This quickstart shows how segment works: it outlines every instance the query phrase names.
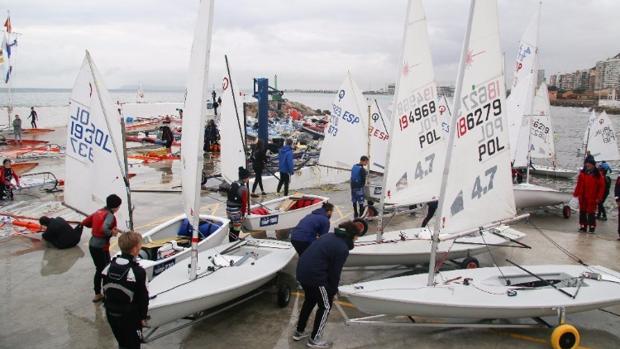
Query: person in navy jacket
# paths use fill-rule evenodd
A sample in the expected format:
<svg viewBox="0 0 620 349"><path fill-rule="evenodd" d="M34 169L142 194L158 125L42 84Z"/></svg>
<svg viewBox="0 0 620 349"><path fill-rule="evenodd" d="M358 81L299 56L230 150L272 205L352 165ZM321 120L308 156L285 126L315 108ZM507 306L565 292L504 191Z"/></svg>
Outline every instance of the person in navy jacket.
<svg viewBox="0 0 620 349"><path fill-rule="evenodd" d="M325 202L322 207L315 210L303 218L293 230L291 236L291 242L299 256L309 247L311 243L328 232L330 227L330 220L334 207L331 203Z"/></svg>
<svg viewBox="0 0 620 349"><path fill-rule="evenodd" d="M300 257L297 268L297 279L304 290L305 298L301 309L297 326L293 338L296 342L310 335L307 346L311 348L329 348L331 344L321 338L325 327L334 296L337 294L342 270L349 254L349 250L353 249L355 240L366 233L368 226L364 220L357 219L342 223L336 228L334 234L325 234L311 244ZM310 315L315 306L318 306L315 316L313 331L309 334L304 331Z"/></svg>
<svg viewBox="0 0 620 349"><path fill-rule="evenodd" d="M293 151L292 146L293 142L292 139L287 139L285 144L279 151L279 169L280 175L279 182L277 188L277 192L278 194L284 185L284 196L288 196L288 190L290 182L290 178L293 173L294 175L294 170Z"/></svg>

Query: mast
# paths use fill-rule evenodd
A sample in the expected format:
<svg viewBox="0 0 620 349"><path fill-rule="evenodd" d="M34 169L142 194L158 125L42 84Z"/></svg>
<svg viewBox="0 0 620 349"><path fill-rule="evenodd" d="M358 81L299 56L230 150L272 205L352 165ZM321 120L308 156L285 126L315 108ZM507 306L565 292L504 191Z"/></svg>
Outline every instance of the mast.
<svg viewBox="0 0 620 349"><path fill-rule="evenodd" d="M455 121L460 112L461 106L461 94L463 82L464 72L466 65L466 58L470 40L476 0L471 0L468 21L459 64L459 71L458 71L453 110L454 112L451 116L449 125L449 134L447 150L440 189L438 212L443 212L443 206L447 204L445 199L446 187L446 183L448 178L449 168L448 163L450 160L456 134ZM431 254L430 257L428 279L427 286L433 286L434 282L436 258L436 252L439 241L439 233L441 225L441 220L437 218L432 236Z"/></svg>
<svg viewBox="0 0 620 349"><path fill-rule="evenodd" d="M384 229L383 220L385 200L387 193L387 178L390 161L390 154L394 137L390 136L388 139L388 144L387 148L385 165L382 184L382 190L378 212L378 229L376 239L377 242L381 242ZM404 59L405 51L405 45L407 37L407 28L409 19L409 15L412 4L412 0L409 0L407 5L406 14L403 27L403 36L401 46L401 55L398 64L399 68ZM400 87L400 75L399 73L396 83L393 101L394 108L396 105ZM396 120L393 116L393 126Z"/></svg>
<svg viewBox="0 0 620 349"><path fill-rule="evenodd" d="M118 167L121 171L126 192L129 216L129 226L132 231L133 229L133 218L132 214L133 210L131 204L131 198L128 174L127 156L125 144L125 127L122 115L119 115L121 119L121 132L123 155L123 160L120 159L117 152L114 152ZM93 80L97 93L98 101L99 101L106 125L108 130L112 130L108 117L103 99L102 99L100 91L101 91L100 84L95 73L95 70L89 51L86 51L86 55L89 66L92 73ZM117 140L111 136L112 142L115 149L118 149L117 144Z"/></svg>

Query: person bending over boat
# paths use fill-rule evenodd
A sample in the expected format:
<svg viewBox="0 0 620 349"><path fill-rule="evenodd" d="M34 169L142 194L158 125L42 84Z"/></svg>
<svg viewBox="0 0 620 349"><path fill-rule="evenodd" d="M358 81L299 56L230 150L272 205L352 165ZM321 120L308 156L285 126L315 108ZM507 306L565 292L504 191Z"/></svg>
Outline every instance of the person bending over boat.
<svg viewBox="0 0 620 349"><path fill-rule="evenodd" d="M261 195L266 195L263 185L262 180L262 175L265 165L267 159L266 152L267 150L262 140L259 138L255 145L254 145L251 158L252 158L252 165L255 175L254 183L253 184L251 197L259 197L254 193L258 185L261 190Z"/></svg>
<svg viewBox="0 0 620 349"><path fill-rule="evenodd" d="M134 232L129 232L119 236L118 243L122 254L114 258L108 266L102 271L105 299L106 317L120 348L134 349L139 348L142 338L142 329L146 324L149 301L146 272L135 260L141 250L142 242L142 236Z"/></svg>
<svg viewBox="0 0 620 349"><path fill-rule="evenodd" d="M598 205L598 209L596 218L605 221L607 220L607 212L604 204L606 200L609 195L611 187L611 179L608 174L611 170L610 166L604 161L599 164L598 169L603 177L605 182L604 194L602 199Z"/></svg>
<svg viewBox="0 0 620 349"><path fill-rule="evenodd" d="M117 212L122 202L121 198L114 194L110 194L106 199L106 206L98 210L84 219L81 224L85 227L91 228L91 238L89 242L89 251L96 269L93 280L94 284L94 289L95 295L92 301L96 303L101 301L105 298L101 292L101 273L106 266L110 263L109 242L112 236L116 236L119 231L116 227L116 218L114 214Z"/></svg>
<svg viewBox="0 0 620 349"><path fill-rule="evenodd" d="M161 136L161 140L163 141L168 153L170 154L171 152L171 148L174 141L174 136L172 131L169 125L170 125L171 121L170 117L166 116L163 121L163 125L160 128Z"/></svg>
<svg viewBox="0 0 620 349"><path fill-rule="evenodd" d="M39 220L40 225L46 228L42 235L42 238L58 249L65 249L73 247L79 243L83 229L83 225L79 225L74 228L69 225L63 217L50 218L46 216L42 216Z"/></svg>
<svg viewBox="0 0 620 349"><path fill-rule="evenodd" d="M232 183L227 193L226 212L227 216L230 221L229 242L235 241L239 239L239 235L244 217L248 209L248 189L247 184L249 180L250 173L243 167L238 167L238 174L239 180Z"/></svg>
<svg viewBox="0 0 620 349"><path fill-rule="evenodd" d="M297 279L303 287L305 298L300 313L296 330L292 336L293 340L298 341L309 336L307 346L311 348L329 348L332 343L325 341L322 337L334 296L337 294L342 270L349 254L349 250L353 249L355 240L366 233L368 226L365 221L359 219L342 223L335 229L334 234L326 234L311 244L304 253L300 256L297 268ZM304 331L310 315L315 306L318 306L315 316L313 329L310 334Z"/></svg>
<svg viewBox="0 0 620 349"><path fill-rule="evenodd" d="M279 151L279 168L280 176L279 181L277 187L277 192L278 194L284 185L284 196L288 196L288 191L291 177L294 173L293 149L292 148L293 141L290 138L286 140L285 144Z"/></svg>
<svg viewBox="0 0 620 349"><path fill-rule="evenodd" d="M0 172L0 199L3 200L8 199L13 200L13 193L12 189L13 187L12 180L15 180L16 186L19 187L20 185L19 181L19 177L12 168L10 159L3 159L3 166Z"/></svg>
<svg viewBox="0 0 620 349"><path fill-rule="evenodd" d="M580 227L579 232L585 232L589 229L589 233L594 233L596 226L595 214L599 203L602 201L605 188L605 182L603 177L596 168L596 161L592 158L587 158L583 168L579 174L576 186L573 194L579 201L579 221Z"/></svg>
<svg viewBox="0 0 620 349"><path fill-rule="evenodd" d="M365 193L364 192L366 184L367 172L364 167L368 165L369 160L367 156L360 156L360 162L354 165L351 170L350 184L351 190L351 198L353 206L354 212L354 218L358 218L363 214L364 208Z"/></svg>
<svg viewBox="0 0 620 349"><path fill-rule="evenodd" d="M329 232L330 224L330 220L334 207L332 203L324 202L322 207L313 211L302 219L293 230L291 234L291 242L299 256L317 239Z"/></svg>

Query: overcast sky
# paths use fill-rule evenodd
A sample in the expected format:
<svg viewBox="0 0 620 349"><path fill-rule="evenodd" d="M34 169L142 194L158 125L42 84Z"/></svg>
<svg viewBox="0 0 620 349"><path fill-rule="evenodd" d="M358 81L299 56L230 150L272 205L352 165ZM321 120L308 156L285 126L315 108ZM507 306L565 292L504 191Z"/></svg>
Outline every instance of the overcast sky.
<svg viewBox="0 0 620 349"><path fill-rule="evenodd" d="M280 88L317 88L336 89L349 68L362 89L379 88L394 80L397 73L406 0L259 0L216 0L211 60L210 81L219 83L224 73L224 53L229 55L233 76L242 87L251 87L252 77L279 75ZM109 88L141 84L146 87L184 87L198 0L0 0L0 14L4 18L5 9L10 9L14 31L21 33L14 66L14 87L71 88L85 51L89 49ZM620 53L620 0L547 0L543 3L540 36L541 67L549 73L566 72L593 66L596 61ZM468 0L425 0L437 80L443 84L453 84L468 10ZM507 66L511 67L522 31L539 4L537 0L499 0L502 46L506 54Z"/></svg>

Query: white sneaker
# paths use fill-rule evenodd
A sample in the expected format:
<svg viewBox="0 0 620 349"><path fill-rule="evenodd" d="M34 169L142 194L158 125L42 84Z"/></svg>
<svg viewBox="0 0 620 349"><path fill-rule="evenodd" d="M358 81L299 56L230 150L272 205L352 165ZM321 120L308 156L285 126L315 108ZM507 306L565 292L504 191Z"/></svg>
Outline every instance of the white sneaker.
<svg viewBox="0 0 620 349"><path fill-rule="evenodd" d="M307 343L306 346L310 348L322 349L326 349L332 347L332 343L327 341L320 338L314 339L310 338Z"/></svg>
<svg viewBox="0 0 620 349"><path fill-rule="evenodd" d="M310 336L310 333L308 332L300 332L296 330L292 336L293 340L295 341L299 341L305 338Z"/></svg>

